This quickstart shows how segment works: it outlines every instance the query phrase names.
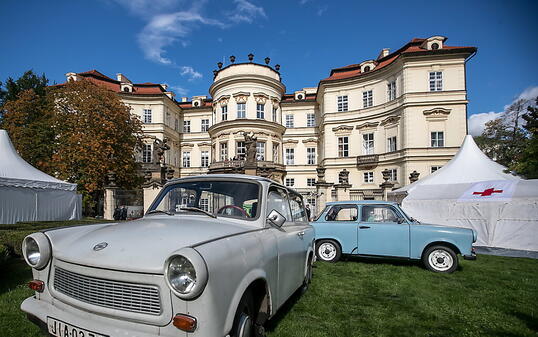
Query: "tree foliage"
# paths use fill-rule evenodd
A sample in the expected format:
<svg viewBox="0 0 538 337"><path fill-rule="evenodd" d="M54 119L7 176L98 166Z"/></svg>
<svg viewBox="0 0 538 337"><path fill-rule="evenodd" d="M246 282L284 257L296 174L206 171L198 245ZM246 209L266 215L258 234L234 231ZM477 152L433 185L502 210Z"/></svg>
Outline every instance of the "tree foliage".
<svg viewBox="0 0 538 337"><path fill-rule="evenodd" d="M529 105L527 108L528 112L524 115L522 117L525 122L524 129L530 134L530 139L526 142L526 146L522 154L521 159L514 167L515 171L520 174L529 179L538 179L538 96L533 105Z"/></svg>
<svg viewBox="0 0 538 337"><path fill-rule="evenodd" d="M52 127L53 121L53 106L50 100L47 96L38 96L32 88L19 93L18 98L6 102L3 107L5 113L0 127L7 131L18 153L28 162L33 166L51 175L52 171L50 166L54 145L54 131Z"/></svg>
<svg viewBox="0 0 538 337"><path fill-rule="evenodd" d="M55 151L52 157L52 164L59 174L59 178L72 182L76 182L83 193L93 195L98 191L102 190L107 172L112 171L116 172L118 185L125 188L131 187L140 181L136 173L136 166L134 154L141 144L141 123L135 116L130 113L130 108L124 104L115 93L94 84L87 80L70 82L51 93L55 103Z"/></svg>
<svg viewBox="0 0 538 337"><path fill-rule="evenodd" d="M40 77L32 71L34 70L27 70L19 79L15 80L10 77L6 80L5 86L6 90L4 92L3 98L3 102L18 99L19 94L24 91L31 89L33 89L36 94L40 96L44 96L49 81L43 73Z"/></svg>

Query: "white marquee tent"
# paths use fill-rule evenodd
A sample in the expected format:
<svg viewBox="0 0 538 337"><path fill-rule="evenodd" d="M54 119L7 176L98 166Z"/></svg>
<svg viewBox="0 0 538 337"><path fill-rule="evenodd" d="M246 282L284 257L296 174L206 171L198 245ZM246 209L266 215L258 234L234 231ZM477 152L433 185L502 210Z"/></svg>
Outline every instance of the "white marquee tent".
<svg viewBox="0 0 538 337"><path fill-rule="evenodd" d="M458 153L438 171L414 183L389 193L394 197L406 195L402 202L402 207L406 213L422 222L450 226L472 228L478 232L477 246L538 252L538 180L525 180L504 172L505 167L489 159L478 147L472 137L467 135Z"/></svg>
<svg viewBox="0 0 538 337"><path fill-rule="evenodd" d="M45 221L81 219L81 196L76 193L76 185L59 180L46 174L30 165L18 155L5 130L0 130L0 224L11 224L20 221Z"/></svg>

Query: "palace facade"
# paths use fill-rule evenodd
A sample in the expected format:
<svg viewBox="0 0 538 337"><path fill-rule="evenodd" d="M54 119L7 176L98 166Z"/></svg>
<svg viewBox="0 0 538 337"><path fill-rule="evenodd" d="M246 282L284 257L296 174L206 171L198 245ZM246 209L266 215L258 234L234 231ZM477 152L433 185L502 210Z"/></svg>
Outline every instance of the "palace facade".
<svg viewBox="0 0 538 337"><path fill-rule="evenodd" d="M168 148L164 160L171 174L176 177L213 173L254 173L274 179L294 188L305 196L308 202L319 209L328 200L382 199L383 194L380 184L387 181L397 188L410 183L410 176L422 178L438 169L456 153L467 132L466 62L476 53L476 47L447 46L445 37L435 36L425 39L414 39L394 52L384 49L373 59L331 70L328 77L320 80L317 86L288 93L280 75L280 65L270 66L267 58L264 65L253 62L253 54L246 63L235 62L233 55L227 65L219 63L208 95L177 99L163 84L148 83L134 84L122 73L115 80L95 71L65 74L69 80L88 79L115 91L142 121L146 144L138 157L145 171L156 171L155 147L165 138ZM245 132L256 147L256 163L252 165L245 160L247 152Z"/></svg>

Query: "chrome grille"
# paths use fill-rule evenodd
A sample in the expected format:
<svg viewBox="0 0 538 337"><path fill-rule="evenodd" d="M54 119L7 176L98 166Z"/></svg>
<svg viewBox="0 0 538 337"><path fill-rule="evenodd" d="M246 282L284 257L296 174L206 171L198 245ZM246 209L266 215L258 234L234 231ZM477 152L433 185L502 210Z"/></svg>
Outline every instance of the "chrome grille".
<svg viewBox="0 0 538 337"><path fill-rule="evenodd" d="M161 314L161 309L159 289L155 286L134 284L97 278L76 273L60 268L56 267L54 278L54 286L55 290L68 296L83 302L108 308L138 313L157 315Z"/></svg>

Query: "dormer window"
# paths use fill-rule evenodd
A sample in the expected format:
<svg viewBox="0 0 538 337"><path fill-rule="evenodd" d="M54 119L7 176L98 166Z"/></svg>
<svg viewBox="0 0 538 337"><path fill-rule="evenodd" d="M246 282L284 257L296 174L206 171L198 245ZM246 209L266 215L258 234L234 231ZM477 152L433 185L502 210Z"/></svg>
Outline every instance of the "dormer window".
<svg viewBox="0 0 538 337"><path fill-rule="evenodd" d="M298 94L297 97L298 100L302 100L303 99L303 95L302 94Z"/></svg>
<svg viewBox="0 0 538 337"><path fill-rule="evenodd" d="M440 49L439 48L439 44L437 43L432 43L431 45L431 49L434 50Z"/></svg>
<svg viewBox="0 0 538 337"><path fill-rule="evenodd" d="M367 72L371 70L370 66L365 66L364 68L364 72Z"/></svg>
<svg viewBox="0 0 538 337"><path fill-rule="evenodd" d="M124 87L123 90L125 92L130 92L130 89L128 87Z"/></svg>
<svg viewBox="0 0 538 337"><path fill-rule="evenodd" d="M301 91L296 91L294 96L295 100L304 100L306 96L306 92L303 90L299 90Z"/></svg>
<svg viewBox="0 0 538 337"><path fill-rule="evenodd" d="M443 44L446 40L448 38L441 36L433 36L426 39L425 39L421 46L422 49L433 50L443 49Z"/></svg>
<svg viewBox="0 0 538 337"><path fill-rule="evenodd" d="M194 107L198 107L199 106L199 102L197 101L196 101L193 103Z"/></svg>
<svg viewBox="0 0 538 337"><path fill-rule="evenodd" d="M369 61L365 61L360 64L361 73L364 73L372 71L374 69L375 69L376 64L375 63L373 60L367 60Z"/></svg>

